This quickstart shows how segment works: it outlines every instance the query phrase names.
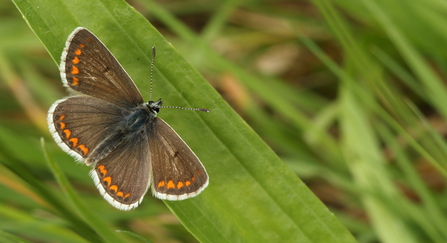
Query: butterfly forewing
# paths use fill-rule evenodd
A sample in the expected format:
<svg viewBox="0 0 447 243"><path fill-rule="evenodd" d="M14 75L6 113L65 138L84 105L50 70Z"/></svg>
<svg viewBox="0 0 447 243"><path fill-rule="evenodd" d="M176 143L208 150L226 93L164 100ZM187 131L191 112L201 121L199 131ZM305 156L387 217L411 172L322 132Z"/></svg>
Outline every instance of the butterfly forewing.
<svg viewBox="0 0 447 243"><path fill-rule="evenodd" d="M160 118L155 118L153 125L153 129L148 134L149 140L150 154L152 162L152 190L154 195L160 199L175 200L181 200L198 195L208 184L208 176L205 169L195 154L171 127Z"/></svg>
<svg viewBox="0 0 447 243"><path fill-rule="evenodd" d="M84 28L76 28L70 35L67 41L62 57L60 66L62 79L65 85L78 92L99 98L105 101L124 107L132 107L143 103L143 99L139 91L129 76L116 59L98 38Z"/></svg>

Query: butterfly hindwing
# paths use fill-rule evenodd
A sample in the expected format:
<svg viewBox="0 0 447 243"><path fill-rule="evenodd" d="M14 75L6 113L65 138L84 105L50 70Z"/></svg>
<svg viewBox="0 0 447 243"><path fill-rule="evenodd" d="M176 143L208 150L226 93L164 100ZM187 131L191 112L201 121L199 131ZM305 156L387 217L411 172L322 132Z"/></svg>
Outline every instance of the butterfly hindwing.
<svg viewBox="0 0 447 243"><path fill-rule="evenodd" d="M137 134L122 143L103 159L97 162L94 168L91 172L91 176L100 192L107 201L115 207L122 210L129 210L138 206L141 202L149 186L150 178L151 163L149 154L147 136L141 136L141 134Z"/></svg>
<svg viewBox="0 0 447 243"><path fill-rule="evenodd" d="M152 193L158 198L168 200L181 200L195 196L205 189L208 184L208 175L203 165L194 153L173 129L165 122L159 118L155 118L153 124L153 129L148 134L151 160L153 164L152 167Z"/></svg>
<svg viewBox="0 0 447 243"><path fill-rule="evenodd" d="M60 67L61 75L64 85L75 91L98 98L111 103L124 107L131 107L144 103L143 99L139 91L134 83L118 61L98 38L85 28L79 27L74 30L69 36L64 50L62 54Z"/></svg>

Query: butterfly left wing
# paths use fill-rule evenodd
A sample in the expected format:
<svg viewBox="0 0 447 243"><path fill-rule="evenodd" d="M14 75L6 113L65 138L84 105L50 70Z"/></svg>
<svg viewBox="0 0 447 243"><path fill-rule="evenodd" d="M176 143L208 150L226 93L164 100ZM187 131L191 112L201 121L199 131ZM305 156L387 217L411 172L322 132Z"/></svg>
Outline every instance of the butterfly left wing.
<svg viewBox="0 0 447 243"><path fill-rule="evenodd" d="M172 128L160 118L155 118L153 122L153 126L148 133L148 137L152 167L152 191L154 196L164 200L182 200L196 196L207 187L209 181L207 172L198 158L188 146Z"/></svg>
<svg viewBox="0 0 447 243"><path fill-rule="evenodd" d="M150 177L151 163L149 154L147 137L142 134L135 134L135 135L119 145L107 156L96 163L94 169L91 170L90 174L93 179L96 186L104 198L113 206L121 210L129 210L137 207L141 202L149 187Z"/></svg>

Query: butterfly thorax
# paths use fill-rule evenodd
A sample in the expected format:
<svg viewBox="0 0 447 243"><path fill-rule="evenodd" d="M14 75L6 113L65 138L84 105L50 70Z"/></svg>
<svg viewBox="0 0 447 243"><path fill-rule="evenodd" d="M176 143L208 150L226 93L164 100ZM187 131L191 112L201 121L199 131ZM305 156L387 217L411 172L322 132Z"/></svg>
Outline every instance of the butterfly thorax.
<svg viewBox="0 0 447 243"><path fill-rule="evenodd" d="M130 110L130 112L126 115L121 123L118 127L118 132L125 136L129 134L135 134L143 131L146 126L146 125L151 123L151 121L155 118L156 114L156 113L152 111L145 105L147 104L142 104Z"/></svg>
<svg viewBox="0 0 447 243"><path fill-rule="evenodd" d="M94 150L87 159L86 164L92 164L104 158L112 152L116 147L125 142L137 139L136 136L146 137L153 129L153 122L157 114L162 103L161 98L157 101L151 101L137 106L129 110L125 110L125 114L123 114L123 119L117 124L116 129L107 136Z"/></svg>

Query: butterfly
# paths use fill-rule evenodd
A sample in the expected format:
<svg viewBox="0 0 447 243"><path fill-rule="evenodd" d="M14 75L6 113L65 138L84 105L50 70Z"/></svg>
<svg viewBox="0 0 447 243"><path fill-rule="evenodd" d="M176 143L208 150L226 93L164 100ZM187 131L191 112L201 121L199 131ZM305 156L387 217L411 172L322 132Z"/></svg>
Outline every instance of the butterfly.
<svg viewBox="0 0 447 243"><path fill-rule="evenodd" d="M144 102L143 97L130 77L105 45L92 33L85 28L79 26L69 35L61 57L60 70L63 84L73 96L58 100L49 108L47 119L49 129L56 143L66 152L79 161L93 167L90 174L101 195L113 206L121 210L129 210L138 206L150 187L154 197L165 200L182 200L196 196L206 188L209 182L208 174L197 156L173 129L157 115L162 105L162 100ZM152 71L155 55L155 47L153 52ZM205 109L192 109L190 110L209 111Z"/></svg>

